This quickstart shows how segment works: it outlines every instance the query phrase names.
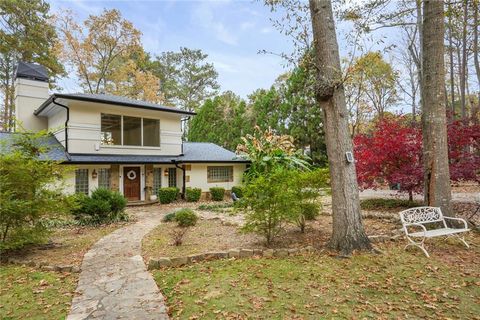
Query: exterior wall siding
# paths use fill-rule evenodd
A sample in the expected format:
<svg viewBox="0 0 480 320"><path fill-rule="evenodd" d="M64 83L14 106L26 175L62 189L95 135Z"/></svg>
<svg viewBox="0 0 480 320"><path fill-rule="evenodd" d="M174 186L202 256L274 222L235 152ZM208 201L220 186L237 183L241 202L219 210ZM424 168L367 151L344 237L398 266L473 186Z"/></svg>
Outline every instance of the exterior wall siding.
<svg viewBox="0 0 480 320"><path fill-rule="evenodd" d="M69 153L76 153L99 154L125 154L140 155L144 154L155 155L181 155L182 147L181 115L177 114L152 110L148 110L104 104L71 100L67 103L70 109L70 118L68 130L69 138ZM101 134L101 113L107 113L127 116L148 118L160 120L160 147L122 146L109 146L101 145L100 140Z"/></svg>
<svg viewBox="0 0 480 320"><path fill-rule="evenodd" d="M222 187L229 191L233 186L237 186L242 184L243 174L246 168L246 164L218 163L204 164L200 164L194 163L189 165L191 166L191 170L186 170L186 175L190 177L189 179L190 181L186 183L187 187L197 188L201 188L203 192L209 192L210 187ZM207 166L233 166L233 182L215 182L209 183L207 179Z"/></svg>

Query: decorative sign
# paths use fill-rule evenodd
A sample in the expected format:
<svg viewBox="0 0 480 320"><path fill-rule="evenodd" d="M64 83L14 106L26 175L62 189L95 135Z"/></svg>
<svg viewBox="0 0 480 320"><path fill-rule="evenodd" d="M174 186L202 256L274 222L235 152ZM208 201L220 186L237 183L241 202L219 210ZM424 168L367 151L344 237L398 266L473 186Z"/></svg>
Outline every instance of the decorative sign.
<svg viewBox="0 0 480 320"><path fill-rule="evenodd" d="M127 174L127 178L131 180L135 180L137 176L135 171L133 170L129 171Z"/></svg>

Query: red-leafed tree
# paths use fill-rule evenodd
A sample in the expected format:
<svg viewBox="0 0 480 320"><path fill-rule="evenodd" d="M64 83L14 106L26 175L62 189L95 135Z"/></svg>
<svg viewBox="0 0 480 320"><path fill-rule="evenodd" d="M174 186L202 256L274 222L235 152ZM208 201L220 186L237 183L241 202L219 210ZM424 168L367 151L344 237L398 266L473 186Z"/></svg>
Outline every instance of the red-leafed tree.
<svg viewBox="0 0 480 320"><path fill-rule="evenodd" d="M403 116L386 118L376 123L370 133L358 135L354 138L354 147L358 180L359 184L362 188L375 188L385 184L399 186L399 192L408 192L410 200L414 193L421 193L423 188L422 141L421 129L417 127L412 127L409 119ZM480 182L480 126L464 121L454 121L448 125L448 138L450 167L451 181L467 180Z"/></svg>
<svg viewBox="0 0 480 320"><path fill-rule="evenodd" d="M450 169L450 176L452 181L475 181L480 183L480 125L476 122L468 120L459 120L452 122L448 125L448 142Z"/></svg>

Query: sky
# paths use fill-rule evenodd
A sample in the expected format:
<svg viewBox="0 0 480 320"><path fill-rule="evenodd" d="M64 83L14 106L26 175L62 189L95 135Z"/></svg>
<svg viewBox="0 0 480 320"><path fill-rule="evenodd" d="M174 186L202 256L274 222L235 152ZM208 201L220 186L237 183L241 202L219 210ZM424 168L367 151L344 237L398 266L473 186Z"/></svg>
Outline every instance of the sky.
<svg viewBox="0 0 480 320"><path fill-rule="evenodd" d="M244 98L256 89L270 87L278 76L285 71L284 67L285 63L280 57L274 55L259 54L258 51L263 49L274 52L289 52L293 49L290 41L273 28L270 19L275 16L259 1L89 1L85 0L65 1L50 1L52 11L57 12L62 9L71 9L81 22L90 15L101 13L104 8L110 9L115 8L121 11L123 17L132 22L142 33L142 42L145 50L154 55L166 51L178 51L180 47L200 49L208 55L208 61L213 63L219 74L219 81L222 91L231 90ZM59 83L66 93L80 90L73 79L62 79Z"/></svg>

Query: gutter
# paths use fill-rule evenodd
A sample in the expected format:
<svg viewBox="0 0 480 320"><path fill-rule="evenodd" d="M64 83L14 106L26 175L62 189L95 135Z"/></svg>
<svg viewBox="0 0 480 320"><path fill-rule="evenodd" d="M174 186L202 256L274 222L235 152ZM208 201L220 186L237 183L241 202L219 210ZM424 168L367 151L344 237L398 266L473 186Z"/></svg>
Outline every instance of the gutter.
<svg viewBox="0 0 480 320"><path fill-rule="evenodd" d="M54 96L53 95L52 102L53 104L63 108L66 109L66 116L67 114L66 120L64 125L65 127L65 150L68 155L68 147L69 143L68 136L68 126L70 115L68 106L62 104L55 101L56 97Z"/></svg>
<svg viewBox="0 0 480 320"><path fill-rule="evenodd" d="M179 162L175 160L172 160L172 163L176 166L174 167L181 169L183 173L183 179L182 192L182 196L181 196L183 200L185 199L186 187L186 176L185 169L177 164L179 163Z"/></svg>

